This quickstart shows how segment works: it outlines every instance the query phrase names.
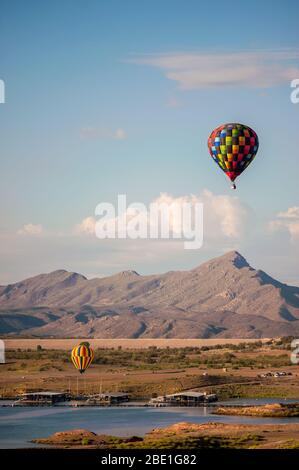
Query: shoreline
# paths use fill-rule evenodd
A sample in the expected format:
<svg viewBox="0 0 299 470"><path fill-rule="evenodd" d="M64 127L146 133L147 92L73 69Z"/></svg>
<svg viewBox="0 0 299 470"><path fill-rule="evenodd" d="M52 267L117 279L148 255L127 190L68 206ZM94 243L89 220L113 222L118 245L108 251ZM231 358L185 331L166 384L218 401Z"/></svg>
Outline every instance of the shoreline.
<svg viewBox="0 0 299 470"><path fill-rule="evenodd" d="M154 428L143 437L137 436L120 437L116 435L100 434L84 429L77 429L56 432L48 437L32 439L31 442L42 446L45 445L54 448L68 449L72 448L89 449L95 448L100 449L197 449L209 448L254 449L288 448L299 449L299 423L289 424L266 424L262 425L250 424L232 424L217 422L210 422L199 424L184 422L180 422L161 428Z"/></svg>
<svg viewBox="0 0 299 470"><path fill-rule="evenodd" d="M277 432L278 428L284 430L284 436L289 439L295 428L299 431L299 417L282 417L267 418L240 416L213 416L213 405L207 408L201 407L168 407L164 408L140 407L133 406L129 407L116 406L104 407L85 407L78 409L60 406L48 407L21 407L17 409L1 408L1 431L4 442L0 442L0 447L4 448L6 443L9 447L14 447L14 443L5 437L13 432L15 419L21 426L21 430L14 435L14 439L16 448L29 446L32 439L42 438L46 439L54 433L59 432L69 432L80 428L101 436L106 435L119 437L125 440L133 436L141 436L146 441L140 444L147 449L147 435L158 429L176 426L180 423L187 423L182 432L182 441L174 443L174 447L184 445L193 445L193 437L199 445L200 441L197 431L189 442L190 435L186 426L192 425L196 431L203 430L202 437L208 436L208 441L215 430L215 437L219 436L218 430L226 437L223 442L233 446L233 441L238 445L236 432L242 440L250 434L260 435L264 437L265 428ZM166 435L162 432L162 439L167 446L173 446L172 434ZM154 444L155 448L164 448L159 436L155 434ZM34 445L44 446L45 442ZM221 446L222 438L217 442ZM128 442L124 445L134 445ZM246 427L247 431L242 432ZM84 445L84 449L89 447ZM176 437L180 437L180 433ZM72 446L76 443L72 442Z"/></svg>

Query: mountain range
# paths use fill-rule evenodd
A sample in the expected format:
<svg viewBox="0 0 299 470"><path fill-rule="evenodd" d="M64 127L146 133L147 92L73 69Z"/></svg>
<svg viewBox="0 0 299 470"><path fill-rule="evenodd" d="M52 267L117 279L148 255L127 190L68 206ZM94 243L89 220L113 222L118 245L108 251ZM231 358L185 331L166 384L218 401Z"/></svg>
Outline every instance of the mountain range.
<svg viewBox="0 0 299 470"><path fill-rule="evenodd" d="M299 288L284 284L274 279L263 271L252 268L241 254L234 250L188 271L172 271L162 274L143 276L134 271L124 271L108 277L89 279L77 273L59 270L46 274L41 274L16 283L0 287L0 334L11 336L42 337L151 338L250 338L294 336L299 334Z"/></svg>

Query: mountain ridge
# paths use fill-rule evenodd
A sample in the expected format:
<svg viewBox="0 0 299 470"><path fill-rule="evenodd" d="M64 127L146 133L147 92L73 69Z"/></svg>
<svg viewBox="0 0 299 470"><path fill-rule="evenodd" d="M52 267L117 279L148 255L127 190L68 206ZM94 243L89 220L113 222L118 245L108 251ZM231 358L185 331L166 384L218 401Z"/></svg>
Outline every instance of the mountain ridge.
<svg viewBox="0 0 299 470"><path fill-rule="evenodd" d="M74 336L123 337L236 337L264 337L287 335L299 332L299 288L282 283L273 278L263 271L254 269L238 251L231 251L219 257L210 260L190 270L170 272L143 276L132 270L123 271L107 277L88 279L80 274L60 269L50 273L37 275L13 284L0 287L0 333L51 336L61 336L62 332Z"/></svg>

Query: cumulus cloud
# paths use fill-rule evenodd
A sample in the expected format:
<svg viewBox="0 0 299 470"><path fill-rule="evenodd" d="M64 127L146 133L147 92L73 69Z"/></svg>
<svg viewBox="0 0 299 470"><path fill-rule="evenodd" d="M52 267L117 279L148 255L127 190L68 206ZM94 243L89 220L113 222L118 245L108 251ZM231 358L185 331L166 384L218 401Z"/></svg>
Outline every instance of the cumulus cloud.
<svg viewBox="0 0 299 470"><path fill-rule="evenodd" d="M79 223L79 224L75 226L74 231L75 234L80 235L94 235L95 233L95 225L96 221L94 217L90 216L85 218Z"/></svg>
<svg viewBox="0 0 299 470"><path fill-rule="evenodd" d="M223 195L215 195L210 191L204 190L201 196L201 198L204 204L205 226L208 238L219 238L219 236L223 236L229 239L240 239L246 232L247 225L251 214L251 210L248 206L241 202L237 196Z"/></svg>
<svg viewBox="0 0 299 470"><path fill-rule="evenodd" d="M269 226L271 231L286 231L289 235L292 242L294 243L299 241L299 206L293 206L284 211L277 214L274 220L270 221Z"/></svg>
<svg viewBox="0 0 299 470"><path fill-rule="evenodd" d="M89 216L76 226L75 233L82 235L90 235L96 232L99 238L171 238L191 239L195 238L199 240L200 236L199 231L203 231L205 243L209 245L216 245L223 241L229 243L240 240L246 231L251 212L250 208L240 201L238 197L229 195L217 195L205 189L198 195L186 195L175 197L166 193L161 193L158 197L154 198L148 206L140 203L129 204L125 201L122 205L122 210L119 214L117 208L109 204L99 204L96 210L97 218ZM203 208L203 224L200 212L201 204Z"/></svg>
<svg viewBox="0 0 299 470"><path fill-rule="evenodd" d="M241 239L245 232L251 211L237 196L225 195L217 195L208 190L204 190L198 195L185 195L176 197L166 193L162 193L151 201L148 206L144 204L135 202L130 204L126 202L123 212L118 213L118 207L105 203L104 206L108 206L94 216L87 216L70 231L63 233L52 233L51 236L60 236L67 237L72 235L79 236L92 236L96 234L97 223L103 219L108 228L105 232L110 234L109 238L126 238L127 233L141 234L139 226L146 227L145 235L140 238L168 238L167 233L170 233L169 238L188 238L198 227L196 218L197 205L203 205L203 229L205 241L210 244L217 243L221 240L232 241ZM41 234L45 231L40 224L27 223L17 233L21 235L29 235L36 236ZM160 224L165 216L170 232ZM185 217L189 218L187 223ZM290 219L295 220L296 224L298 219Z"/></svg>
<svg viewBox="0 0 299 470"><path fill-rule="evenodd" d="M216 195L208 190L203 190L201 194L197 195L189 195L178 197L174 197L168 194L164 193L153 201L159 204L165 204L181 207L186 203L193 205L199 203L203 203L204 219L204 236L206 240L214 240L223 237L229 239L238 239L243 235L247 220L249 216L249 208L242 203L238 197L226 195ZM173 228L177 227L180 223L176 219L176 210L172 214L171 224Z"/></svg>
<svg viewBox="0 0 299 470"><path fill-rule="evenodd" d="M127 134L125 130L122 128L118 128L114 130L102 128L92 127L84 127L80 129L80 138L83 140L98 140L102 139L119 140L124 140L127 138Z"/></svg>
<svg viewBox="0 0 299 470"><path fill-rule="evenodd" d="M287 49L289 50L265 50L234 52L206 52L190 53L184 52L180 53L158 54L146 55L134 58L129 61L133 63L146 65L158 68L162 70L167 78L178 83L180 88L188 90L205 88L209 87L240 86L262 88L277 86L283 83L291 81L295 77L299 75L299 70L298 66L299 54L297 50Z"/></svg>
<svg viewBox="0 0 299 470"><path fill-rule="evenodd" d="M299 206L294 206L289 208L288 207L287 211L281 212L278 213L277 216L283 219L294 219L298 220L299 218Z"/></svg>
<svg viewBox="0 0 299 470"><path fill-rule="evenodd" d="M83 273L93 277L107 275L126 269L134 269L144 274L181 269L188 269L229 250L236 249L242 253L253 266L261 268L276 278L283 281L298 284L298 242L299 206L294 206L276 214L270 224L271 232L264 229L269 220L255 218L254 212L234 194L216 194L206 189L197 195L183 195L178 197L164 193L151 200L155 202L182 205L187 202L201 202L204 206L204 243L200 250L184 250L184 239L113 239L99 240L95 235L95 224L99 219L98 215L86 217L75 227L66 229L61 233L38 228L33 224L26 224L17 232L0 232L0 283L5 284L40 273L62 268ZM136 207L127 209L125 216L131 222L138 211ZM171 222L174 232L178 226L175 211ZM143 211L141 215L147 222L147 212ZM119 219L117 212L114 217Z"/></svg>
<svg viewBox="0 0 299 470"><path fill-rule="evenodd" d="M37 224L27 223L29 224L25 224L21 229L19 229L17 233L20 235L30 235L37 236L42 234L43 230L43 229L42 225L38 224Z"/></svg>

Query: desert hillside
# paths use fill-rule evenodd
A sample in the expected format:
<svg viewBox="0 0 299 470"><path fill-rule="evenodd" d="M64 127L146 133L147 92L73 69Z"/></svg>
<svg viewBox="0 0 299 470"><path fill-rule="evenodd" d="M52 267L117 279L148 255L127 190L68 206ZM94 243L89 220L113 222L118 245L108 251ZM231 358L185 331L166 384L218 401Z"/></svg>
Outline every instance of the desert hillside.
<svg viewBox="0 0 299 470"><path fill-rule="evenodd" d="M252 268L240 253L233 251L211 260L189 271L174 271L159 275L142 276L134 271L126 271L104 278L88 279L77 273L60 270L47 274L43 274L12 284L0 287L0 334L51 337L152 338L203 338L220 337L255 338L294 335L299 333L299 288L286 285L272 278L263 271Z"/></svg>

